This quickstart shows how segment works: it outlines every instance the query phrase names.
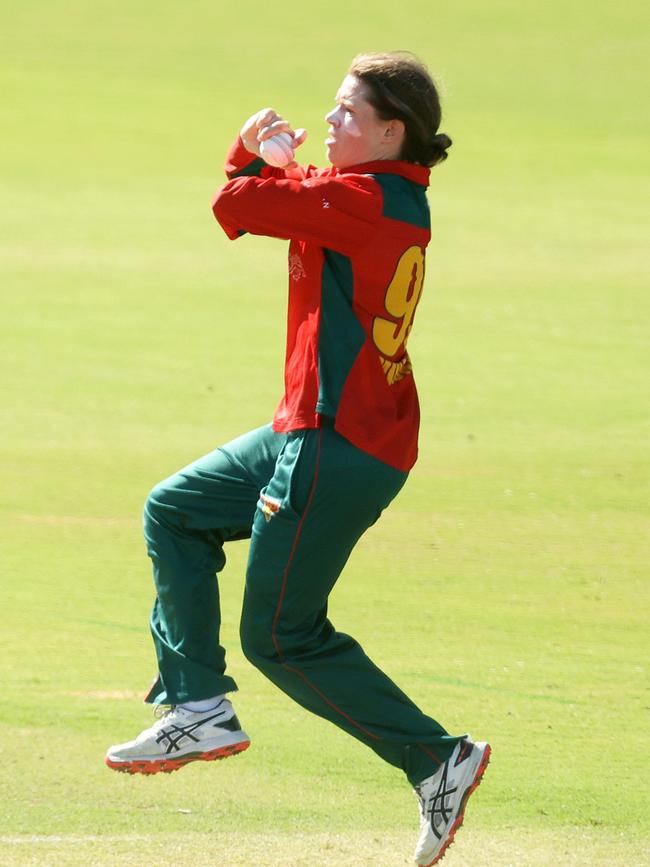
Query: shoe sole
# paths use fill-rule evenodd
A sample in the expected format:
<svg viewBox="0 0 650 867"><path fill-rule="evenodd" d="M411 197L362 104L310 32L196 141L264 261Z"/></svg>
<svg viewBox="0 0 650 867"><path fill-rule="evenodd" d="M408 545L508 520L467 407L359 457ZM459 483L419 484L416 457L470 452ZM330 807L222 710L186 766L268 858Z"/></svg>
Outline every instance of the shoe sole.
<svg viewBox="0 0 650 867"><path fill-rule="evenodd" d="M468 799L480 784L485 771L489 763L491 754L491 746L487 744L482 756L481 761L476 771L471 784L466 790L462 798L458 815L451 828L442 849L437 854L432 861L428 862L424 865L418 865L418 867L431 867L442 859L453 842L456 833L463 823L466 806Z"/></svg>
<svg viewBox="0 0 650 867"><path fill-rule="evenodd" d="M114 761L107 756L104 763L109 767L114 770L131 774L153 775L159 773L171 773L194 761L212 761L227 758L238 754L246 750L250 745L250 741L243 741L201 753L191 753L178 758L166 758L151 760Z"/></svg>

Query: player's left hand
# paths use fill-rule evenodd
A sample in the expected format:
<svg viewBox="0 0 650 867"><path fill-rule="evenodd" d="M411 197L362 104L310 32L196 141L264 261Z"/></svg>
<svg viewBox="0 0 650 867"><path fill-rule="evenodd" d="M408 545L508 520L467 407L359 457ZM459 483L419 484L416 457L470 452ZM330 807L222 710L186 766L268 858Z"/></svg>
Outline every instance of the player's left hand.
<svg viewBox="0 0 650 867"><path fill-rule="evenodd" d="M240 137L245 148L256 156L260 156L260 146L261 142L281 132L285 132L292 136L294 150L303 143L307 136L307 131L303 129L294 130L289 123L272 108L265 108L258 111L247 120L240 130Z"/></svg>

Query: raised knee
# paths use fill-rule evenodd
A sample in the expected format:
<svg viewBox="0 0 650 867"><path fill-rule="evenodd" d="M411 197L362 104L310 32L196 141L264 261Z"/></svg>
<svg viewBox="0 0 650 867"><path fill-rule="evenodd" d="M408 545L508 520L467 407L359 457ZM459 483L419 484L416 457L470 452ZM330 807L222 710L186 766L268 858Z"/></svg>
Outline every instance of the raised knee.
<svg viewBox="0 0 650 867"><path fill-rule="evenodd" d="M163 496L164 492L163 483L159 483L150 490L144 504L144 518L146 523L148 518L154 518L158 513L161 503L164 502Z"/></svg>
<svg viewBox="0 0 650 867"><path fill-rule="evenodd" d="M272 626L270 620L266 618L254 618L249 615L244 606L240 626L240 639L242 650L245 656L253 665L262 670L268 665L277 660L277 654L273 641Z"/></svg>
<svg viewBox="0 0 650 867"><path fill-rule="evenodd" d="M147 537L155 535L157 528L170 522L175 510L173 504L173 490L168 480L163 480L153 487L146 498L144 506L143 519L145 534Z"/></svg>

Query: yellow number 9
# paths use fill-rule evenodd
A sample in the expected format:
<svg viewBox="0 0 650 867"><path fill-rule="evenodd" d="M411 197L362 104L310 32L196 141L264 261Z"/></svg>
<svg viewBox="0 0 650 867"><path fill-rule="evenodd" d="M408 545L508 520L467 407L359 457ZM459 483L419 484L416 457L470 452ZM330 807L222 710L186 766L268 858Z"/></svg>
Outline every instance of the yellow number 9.
<svg viewBox="0 0 650 867"><path fill-rule="evenodd" d="M376 317L373 323L373 340L381 354L389 358L395 355L401 346L406 343L412 326L412 322L422 290L424 275L424 250L417 246L412 246L405 251L399 261L385 296L385 307L387 312L394 320Z"/></svg>

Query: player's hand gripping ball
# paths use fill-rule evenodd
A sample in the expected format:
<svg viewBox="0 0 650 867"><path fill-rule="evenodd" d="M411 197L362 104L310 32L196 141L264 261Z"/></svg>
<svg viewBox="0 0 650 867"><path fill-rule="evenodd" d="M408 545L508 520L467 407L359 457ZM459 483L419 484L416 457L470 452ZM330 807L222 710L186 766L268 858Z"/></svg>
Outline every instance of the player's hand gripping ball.
<svg viewBox="0 0 650 867"><path fill-rule="evenodd" d="M269 165L274 167L283 168L294 161L293 137L289 133L281 132L261 142L260 147L260 153L265 162Z"/></svg>

